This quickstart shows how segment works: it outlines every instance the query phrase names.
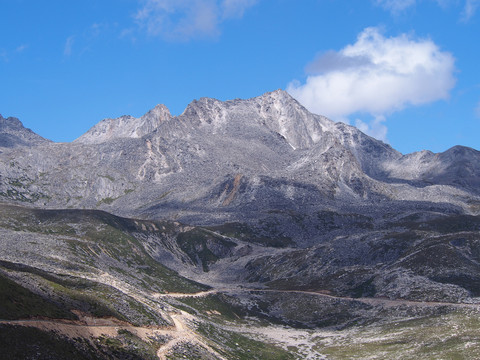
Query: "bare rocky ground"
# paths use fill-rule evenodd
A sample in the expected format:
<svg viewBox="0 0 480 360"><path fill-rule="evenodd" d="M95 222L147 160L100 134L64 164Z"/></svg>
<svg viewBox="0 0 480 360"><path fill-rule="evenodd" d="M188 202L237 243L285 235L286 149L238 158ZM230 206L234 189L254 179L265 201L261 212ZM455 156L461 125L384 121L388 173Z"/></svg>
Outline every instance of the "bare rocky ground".
<svg viewBox="0 0 480 360"><path fill-rule="evenodd" d="M129 116L104 120L71 144L54 144L24 128L18 119L0 117L0 342L6 358L47 359L113 359L400 359L479 358L480 343L478 318L480 289L480 152L459 146L437 155L427 151L404 155L354 128L308 112L285 92L277 91L253 99L222 102L205 98L192 102L182 115L173 118L162 104L138 119Z"/></svg>
<svg viewBox="0 0 480 360"><path fill-rule="evenodd" d="M364 354L358 358L410 358L420 350L432 356L444 352L465 355L464 342L472 349L479 344L476 321L480 305L470 291L458 285L436 282L425 276L409 274L402 281L416 278L418 288L405 290L402 296L384 296L384 281L375 280L368 283L378 285L358 291L357 282L365 280L365 270L359 274L359 279L342 289L336 285L341 280L320 268L313 274L322 280L326 287L305 287L296 279L279 284L257 279L253 282L244 279L250 272L238 271L257 258L290 256L296 262L298 250L303 260L311 249L270 248L223 235L207 228L185 226L179 223L123 219L103 212L72 210L37 210L8 205L1 207L2 218L1 267L3 280L0 287L6 309L2 316L1 328L8 332L13 327L21 334L19 327L33 327L55 338L54 344L73 345L81 358L111 357L116 358L168 358L242 359L347 358L356 354ZM427 236L426 245L422 241L415 251L411 249L390 264L393 269L431 245ZM464 223L459 234L447 238L449 244L454 239L476 237L468 232ZM466 240L451 245L454 250L460 245L463 252L473 256L470 243ZM183 271L184 275L199 282L190 281L164 266L162 262ZM437 293L424 290L428 284L436 285ZM182 247L186 234L192 247ZM457 327L458 332L447 331L448 326ZM17 347L9 345L5 348L13 353ZM214 259L206 249L222 257ZM161 262L168 249L170 259ZM45 352L55 354L54 350L46 346ZM284 267L291 270L291 262L285 262ZM375 261L374 274L379 273ZM437 326L445 320L449 325ZM401 340L392 345L396 336ZM279 264L276 271L284 271ZM456 264L458 273L463 270ZM373 336L379 331L383 336Z"/></svg>

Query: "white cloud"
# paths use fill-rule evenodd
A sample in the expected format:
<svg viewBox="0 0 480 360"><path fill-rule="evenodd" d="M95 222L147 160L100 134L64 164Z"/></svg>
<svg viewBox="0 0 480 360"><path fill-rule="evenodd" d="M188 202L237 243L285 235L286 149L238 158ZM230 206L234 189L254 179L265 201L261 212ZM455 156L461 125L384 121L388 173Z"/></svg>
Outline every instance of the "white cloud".
<svg viewBox="0 0 480 360"><path fill-rule="evenodd" d="M15 59L16 55L23 53L28 47L28 45L26 44L22 44L13 49L9 49L7 50L3 48L0 48L0 59L4 62L9 62L13 59Z"/></svg>
<svg viewBox="0 0 480 360"><path fill-rule="evenodd" d="M244 11L255 4L258 0L144 0L144 4L135 16L138 24L147 31L150 35L159 36L172 40L188 40L193 38L217 36L220 32L220 24L227 19L243 17Z"/></svg>
<svg viewBox="0 0 480 360"><path fill-rule="evenodd" d="M246 10L257 2L257 0L223 0L221 3L222 18L227 19L229 18L242 17L245 11Z"/></svg>
<svg viewBox="0 0 480 360"><path fill-rule="evenodd" d="M7 50L1 49L0 50L0 60L1 58L4 62L8 62L9 60L8 55L6 51Z"/></svg>
<svg viewBox="0 0 480 360"><path fill-rule="evenodd" d="M462 20L465 21L469 21L475 14L480 4L480 0L466 0L466 2L464 8Z"/></svg>
<svg viewBox="0 0 480 360"><path fill-rule="evenodd" d="M479 101L475 109L475 114L477 118L480 118L480 101Z"/></svg>
<svg viewBox="0 0 480 360"><path fill-rule="evenodd" d="M358 129L367 134L377 139L387 142L387 128L384 123L387 119L383 116L378 116L368 123L368 124L360 119L355 119L355 125Z"/></svg>
<svg viewBox="0 0 480 360"><path fill-rule="evenodd" d="M342 120L356 113L368 114L377 119L409 106L424 104L447 98L455 83L454 72L454 58L450 53L441 51L435 43L427 39L415 39L405 34L395 37L385 38L377 28L366 28L358 37L356 43L347 46L337 52L328 52L314 61L307 68L315 73L308 76L304 85L295 80L288 85L287 91L311 111L325 115L335 120ZM383 121L374 121L369 126L378 133Z"/></svg>
<svg viewBox="0 0 480 360"><path fill-rule="evenodd" d="M27 44L23 44L19 46L15 49L15 52L20 53L21 53L27 49L28 47L28 45Z"/></svg>
<svg viewBox="0 0 480 360"><path fill-rule="evenodd" d="M126 28L120 31L119 38L122 39L128 39L133 43L134 43L138 40L137 39L135 35L135 30L132 26L131 28Z"/></svg>
<svg viewBox="0 0 480 360"><path fill-rule="evenodd" d="M438 4L438 5L446 10L448 10L449 5L456 6L462 6L463 8L461 16L461 20L466 22L470 20L476 13L477 9L480 5L480 0L467 0L460 2L457 0L429 0ZM413 7L417 5L417 0L372 0L374 4L382 7L386 10L391 12L392 14L397 15L403 12L407 9Z"/></svg>
<svg viewBox="0 0 480 360"><path fill-rule="evenodd" d="M416 4L416 0L375 0L376 4L381 6L387 10L392 12L393 13L398 13Z"/></svg>
<svg viewBox="0 0 480 360"><path fill-rule="evenodd" d="M71 36L67 38L64 47L64 55L66 56L70 56L72 53L73 45L75 40L75 36Z"/></svg>

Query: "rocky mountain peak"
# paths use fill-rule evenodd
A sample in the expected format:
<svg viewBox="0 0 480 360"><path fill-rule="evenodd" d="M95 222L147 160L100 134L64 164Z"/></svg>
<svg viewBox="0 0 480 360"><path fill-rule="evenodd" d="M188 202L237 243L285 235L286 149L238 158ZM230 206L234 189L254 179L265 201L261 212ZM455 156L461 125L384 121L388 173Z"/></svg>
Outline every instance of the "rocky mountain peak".
<svg viewBox="0 0 480 360"><path fill-rule="evenodd" d="M266 125L272 130L282 135L294 149L303 148L309 148L321 139L326 131L333 131L334 122L322 116L311 113L289 94L285 91L281 90L277 90L249 100L255 103L259 111L260 115L264 120Z"/></svg>
<svg viewBox="0 0 480 360"><path fill-rule="evenodd" d="M9 129L19 129L23 128L23 124L21 122L18 118L12 117L4 118L0 113L0 130Z"/></svg>
<svg viewBox="0 0 480 360"><path fill-rule="evenodd" d="M472 149L472 148L459 145L455 145L457 146L452 147L441 154L442 158L448 159L452 161L459 160L466 157L468 158L472 158L474 157L478 158L480 157L480 153L478 150Z"/></svg>
<svg viewBox="0 0 480 360"><path fill-rule="evenodd" d="M166 106L161 103L138 119L128 115L125 115L115 119L108 118L103 120L94 126L84 134L73 142L87 144L100 143L118 138L140 138L152 132L163 122L172 118L171 114Z"/></svg>
<svg viewBox="0 0 480 360"><path fill-rule="evenodd" d="M172 116L168 108L163 104L159 104L142 116L141 119L152 123L157 125L162 122L170 119Z"/></svg>
<svg viewBox="0 0 480 360"><path fill-rule="evenodd" d="M294 149L309 148L320 140L324 131L333 131L334 122L322 116L312 114L295 100L291 95L281 89L266 93L260 96L244 100L240 99L229 100L225 102L210 98L201 98L190 103L180 117L195 126L209 126L213 128L212 132L223 132L234 129L238 131L239 127L254 129L257 125L264 126L270 131L280 134Z"/></svg>
<svg viewBox="0 0 480 360"><path fill-rule="evenodd" d="M0 147L5 147L9 148L21 146L33 146L48 142L50 141L38 135L31 130L24 127L22 123L19 119L15 117L11 117L5 118L0 114Z"/></svg>
<svg viewBox="0 0 480 360"><path fill-rule="evenodd" d="M205 125L212 124L217 124L225 120L226 111L225 107L225 103L219 100L211 98L203 97L198 100L194 100L188 105L184 111L180 116L184 119L198 125L202 124Z"/></svg>
<svg viewBox="0 0 480 360"><path fill-rule="evenodd" d="M295 103L299 104L289 93L284 90L280 89L278 89L271 92L267 92L262 95L258 96L253 99L260 99L264 101L275 101L277 102L286 104L291 103Z"/></svg>

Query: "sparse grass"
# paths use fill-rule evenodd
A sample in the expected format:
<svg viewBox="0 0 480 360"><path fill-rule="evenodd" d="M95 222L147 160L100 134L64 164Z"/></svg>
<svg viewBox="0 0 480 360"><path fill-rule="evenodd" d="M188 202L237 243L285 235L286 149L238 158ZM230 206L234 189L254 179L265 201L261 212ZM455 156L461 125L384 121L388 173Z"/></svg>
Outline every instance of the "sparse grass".
<svg viewBox="0 0 480 360"><path fill-rule="evenodd" d="M110 180L111 182L115 182L115 178L111 177L113 176L107 175L97 175L100 177Z"/></svg>
<svg viewBox="0 0 480 360"><path fill-rule="evenodd" d="M59 336L51 332L47 332L31 327L27 327L7 325L0 325L0 337L1 351L0 358L5 359L58 359L81 360L98 358L99 354L95 350L87 341L80 341L80 338L75 342Z"/></svg>
<svg viewBox="0 0 480 360"><path fill-rule="evenodd" d="M1 350L0 359L50 359L54 360L59 359L79 360L108 359L141 360L157 360L156 354L157 346L152 342L146 342L131 333L120 333L115 337L101 336L97 338L92 342L86 339L80 338L70 339L59 335L53 332L44 331L36 328L10 325L0 325L0 346Z"/></svg>
<svg viewBox="0 0 480 360"><path fill-rule="evenodd" d="M100 267L105 264L105 260L97 256L106 256L112 260L110 268L114 273L119 273L118 269L124 270L120 275L125 278L137 277L136 284L148 284L148 290L175 292L195 292L204 290L208 287L182 277L174 271L167 268L153 259L145 250L143 245L131 234L141 232L133 220L125 219L100 211L76 210L48 210L30 209L6 205L1 205L0 210L0 226L11 230L63 236L68 234L68 238L62 239L68 246L78 266L82 267L86 264L95 267ZM157 224L159 228L163 228L161 224ZM166 223L168 232L170 227Z"/></svg>
<svg viewBox="0 0 480 360"><path fill-rule="evenodd" d="M405 227L412 230L433 231L445 234L450 233L470 231L478 231L480 228L480 216L464 215L452 215L448 216L444 216L426 221L419 221L414 216L406 217L396 224L396 225Z"/></svg>
<svg viewBox="0 0 480 360"><path fill-rule="evenodd" d="M262 360L292 360L297 358L295 355L272 344L251 339L251 338L244 335L226 330L215 326L209 323L202 322L198 325L197 330L200 333L217 344L216 349L219 353L229 359L236 360L251 360L255 359Z"/></svg>
<svg viewBox="0 0 480 360"><path fill-rule="evenodd" d="M177 300L185 304L198 311L201 315L206 316L212 319L213 318L218 321L230 320L231 321L237 321L241 319L245 314L242 309L234 307L228 302L222 298L226 295L220 294L214 294L207 296L203 297L191 298L181 298Z"/></svg>
<svg viewBox="0 0 480 360"><path fill-rule="evenodd" d="M28 277L35 281L36 285L41 291L42 296L55 300L55 304L48 300L41 301L42 297L27 292L28 297L22 293L23 297L16 296L13 307L14 311L18 307L23 311L22 316L18 316L18 310L15 314L19 317L29 318L36 316L43 316L53 318L60 318L77 319L69 310L79 310L97 317L112 317L129 322L135 325L157 325L165 323L162 317L143 304L114 288L107 285L84 279L71 276L64 276L52 275L41 270L12 264L10 271L21 271L24 277ZM17 293L8 288L7 300ZM48 311L53 303L57 307L56 312ZM11 310L12 306L6 301L5 310ZM0 292L0 300L3 298ZM29 305L33 302L35 306Z"/></svg>
<svg viewBox="0 0 480 360"><path fill-rule="evenodd" d="M226 240L222 237L199 228L195 228L195 229L178 234L177 241L180 247L190 258L195 264L200 261L204 271L209 271L209 265L216 262L220 257L211 250L211 244L215 246L215 248L223 248L225 253L236 246L236 243Z"/></svg>
<svg viewBox="0 0 480 360"><path fill-rule="evenodd" d="M315 349L333 359L433 359L480 359L480 321L478 312L469 310L451 313L447 315L407 320L399 320L379 325L378 324L350 329L336 339L322 338L317 338L318 345Z"/></svg>
<svg viewBox="0 0 480 360"><path fill-rule="evenodd" d="M159 196L156 200L158 201L163 199L169 195L172 191L167 191L165 192Z"/></svg>
<svg viewBox="0 0 480 360"><path fill-rule="evenodd" d="M35 317L62 318L65 319L76 319L75 315L64 308L32 292L0 274L0 319L6 319L10 320L17 319L23 319Z"/></svg>
<svg viewBox="0 0 480 360"><path fill-rule="evenodd" d="M9 185L11 185L17 187L23 187L21 188L25 187L24 183L19 180L21 179L14 179L9 181Z"/></svg>
<svg viewBox="0 0 480 360"><path fill-rule="evenodd" d="M9 189L5 192L0 192L0 197L4 197L10 199L15 200L26 203L34 203L39 200L42 199L49 199L50 197L42 193L30 192L24 192L26 193L21 192L16 189Z"/></svg>
<svg viewBox="0 0 480 360"><path fill-rule="evenodd" d="M211 230L219 233L225 236L238 239L244 241L259 244L265 246L282 248L293 245L293 242L291 238L284 236L268 236L262 233L262 229L255 229L248 225L243 223L238 223L227 223L220 225L207 227ZM266 223L265 222L261 225L273 231L272 224Z"/></svg>
<svg viewBox="0 0 480 360"><path fill-rule="evenodd" d="M105 197L107 198L103 198L97 202L97 207L103 204L105 204L109 205L113 203L114 201L118 199L119 198Z"/></svg>
<svg viewBox="0 0 480 360"><path fill-rule="evenodd" d="M187 342L180 342L170 350L166 357L167 360L186 360L184 359L193 360L220 360L216 357L215 357L210 353L203 347L198 344L194 344Z"/></svg>
<svg viewBox="0 0 480 360"><path fill-rule="evenodd" d="M111 337L103 335L97 338L97 345L100 351L104 354L103 358L126 359L157 360L156 352L157 348L151 341L149 344L127 330L119 329L117 337Z"/></svg>
<svg viewBox="0 0 480 360"><path fill-rule="evenodd" d="M71 285L67 287L57 283L47 280L46 283L60 296L69 299L72 307L80 308L96 317L114 317L125 321L129 320L127 317L116 310L115 306L119 299L108 295L118 295L114 289L109 289L102 285L91 282L91 286L87 288L73 286ZM112 299L109 301L106 299Z"/></svg>

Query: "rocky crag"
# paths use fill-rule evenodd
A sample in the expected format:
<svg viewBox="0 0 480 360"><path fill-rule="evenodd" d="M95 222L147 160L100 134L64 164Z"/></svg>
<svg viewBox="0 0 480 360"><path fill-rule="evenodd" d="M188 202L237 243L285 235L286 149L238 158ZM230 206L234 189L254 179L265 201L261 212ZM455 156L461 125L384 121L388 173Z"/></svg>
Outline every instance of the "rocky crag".
<svg viewBox="0 0 480 360"><path fill-rule="evenodd" d="M18 119L0 117L1 274L5 287L23 301L27 291L38 297L32 309L17 309L18 318L37 316L61 318L89 327L85 316L117 318L131 335L135 324L134 338L124 332L85 347L75 345L80 357L90 352L102 357L115 356L115 350L145 358L185 352L203 358L242 358L255 349L258 358L269 358L250 340L232 340L243 331L236 327L228 338L220 336L219 324L229 320L238 326L248 319L304 329L343 328L411 317L427 319L444 314L457 318L476 311L480 289L480 152L460 145L438 154L426 151L405 155L352 127L309 112L285 92L280 90L251 99L223 101L205 98L192 102L180 116L172 116L164 105L158 105L139 119L129 116L103 120L72 143L53 143L24 128ZM273 358L316 358L341 352L316 351L320 345L311 332L311 348L284 343L271 349ZM159 326L156 343L138 329L143 326ZM143 351L133 352L132 341Z"/></svg>

